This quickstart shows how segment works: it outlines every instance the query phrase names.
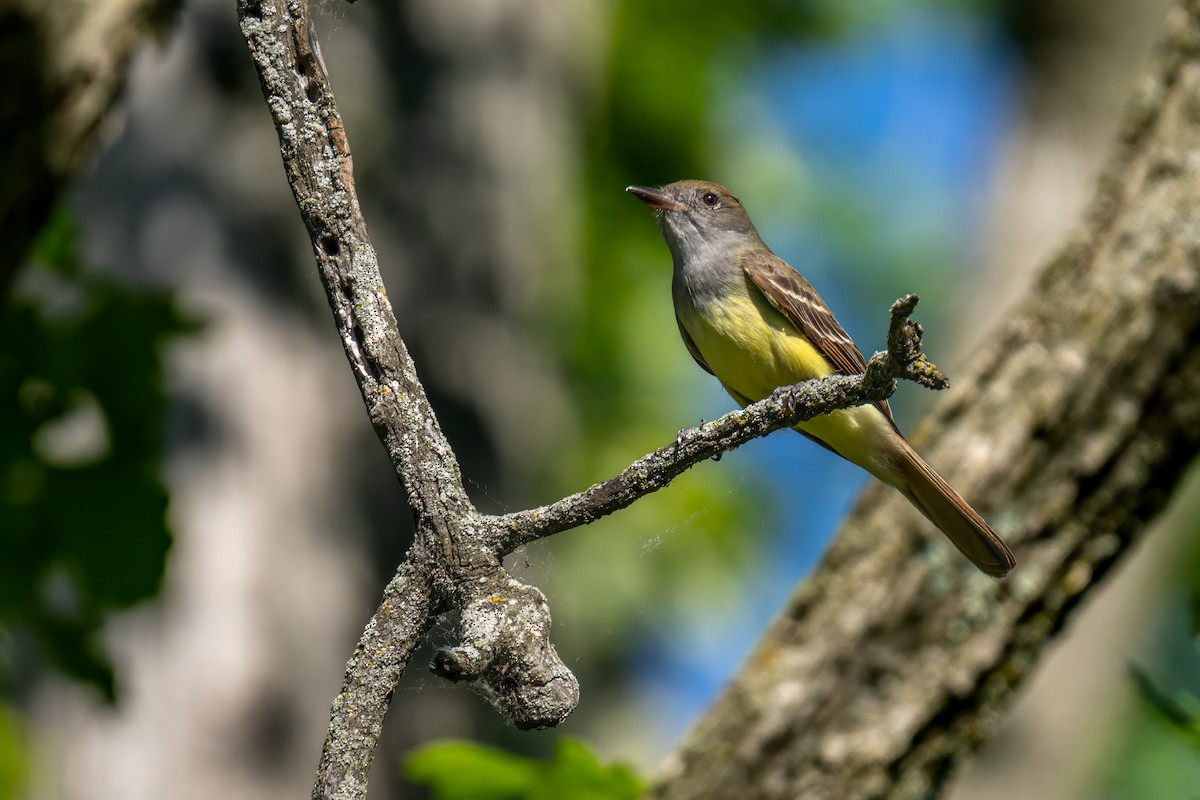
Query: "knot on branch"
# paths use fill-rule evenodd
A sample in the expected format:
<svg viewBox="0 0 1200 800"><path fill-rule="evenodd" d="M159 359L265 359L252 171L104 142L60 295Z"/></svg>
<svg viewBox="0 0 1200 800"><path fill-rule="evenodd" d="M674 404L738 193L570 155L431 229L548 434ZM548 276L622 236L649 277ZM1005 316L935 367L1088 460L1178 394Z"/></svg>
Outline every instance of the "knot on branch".
<svg viewBox="0 0 1200 800"><path fill-rule="evenodd" d="M946 388L950 382L921 351L923 327L909 317L920 299L914 293L896 300L891 307L887 350L875 353L868 363L862 375L835 375L778 388L764 403L768 416L782 418L790 424L805 421L818 415L860 404L886 401L896 390L898 379L907 379L934 390Z"/></svg>
<svg viewBox="0 0 1200 800"><path fill-rule="evenodd" d="M887 379L892 380L900 378L907 379L934 390L940 390L949 387L949 381L940 371L921 351L923 327L909 318L920 300L916 294L910 294L896 300L891 307L886 353L876 353L868 366L866 378L869 385L872 379L872 368L879 369L879 361L887 372Z"/></svg>
<svg viewBox="0 0 1200 800"><path fill-rule="evenodd" d="M461 645L437 649L430 670L452 681L466 681L519 729L551 728L561 723L575 709L579 699L579 682L562 661L549 639L551 621L548 603L541 591L505 576L501 590L474 599L461 609L460 628Z"/></svg>

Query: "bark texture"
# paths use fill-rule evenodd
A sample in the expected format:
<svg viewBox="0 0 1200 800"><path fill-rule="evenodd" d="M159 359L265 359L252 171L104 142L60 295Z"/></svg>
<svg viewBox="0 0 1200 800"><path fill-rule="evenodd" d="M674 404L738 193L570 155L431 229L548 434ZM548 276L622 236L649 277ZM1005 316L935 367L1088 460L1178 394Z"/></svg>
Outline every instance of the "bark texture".
<svg viewBox="0 0 1200 800"><path fill-rule="evenodd" d="M1080 601L1129 550L1164 505L1200 446L1200 203L1200 5L1188 1L1171 9L1164 43L1137 89L1115 153L1083 228L986 344L914 442L992 522L1017 553L1018 567L1007 581L991 582L953 559L949 549L931 541L932 532L900 499L877 489L866 493L818 570L800 588L735 680L670 761L654 794L661 798L739 797L910 798L935 797L949 775L988 736L1019 685Z"/></svg>

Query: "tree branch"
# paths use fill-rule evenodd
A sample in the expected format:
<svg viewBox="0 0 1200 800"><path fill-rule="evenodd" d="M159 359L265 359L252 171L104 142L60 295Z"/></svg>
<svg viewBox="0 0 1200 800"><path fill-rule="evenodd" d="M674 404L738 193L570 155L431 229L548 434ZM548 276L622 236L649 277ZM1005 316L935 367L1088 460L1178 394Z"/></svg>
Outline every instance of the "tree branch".
<svg viewBox="0 0 1200 800"><path fill-rule="evenodd" d="M770 397L710 422L680 432L675 441L639 459L616 476L549 505L496 518L506 537L500 551L505 555L522 544L593 521L628 506L641 497L664 486L691 466L737 447L750 440L842 408L886 400L896 389L896 379L908 379L933 389L945 388L949 382L920 351L923 328L908 318L919 300L915 294L896 300L891 309L887 351L874 354L863 376L832 376L777 389Z"/></svg>
<svg viewBox="0 0 1200 800"><path fill-rule="evenodd" d="M431 624L431 614L440 610L452 596L442 566L455 560L455 529L465 529L478 517L463 488L458 464L430 406L396 325L357 199L349 145L304 3L297 0L241 0L238 5L241 30L247 40L279 137L285 171L313 245L315 259L345 351L372 422L401 478L414 513L416 538L409 555L391 583L348 664L342 690L334 704L313 797L364 797L371 763L391 694Z"/></svg>
<svg viewBox="0 0 1200 800"><path fill-rule="evenodd" d="M386 588L383 600L368 624L347 666L343 685L331 708L331 723L321 758L313 793L314 798L365 797L369 772L390 698L413 653L425 639L433 620L431 609L432 590L411 560L406 560Z"/></svg>

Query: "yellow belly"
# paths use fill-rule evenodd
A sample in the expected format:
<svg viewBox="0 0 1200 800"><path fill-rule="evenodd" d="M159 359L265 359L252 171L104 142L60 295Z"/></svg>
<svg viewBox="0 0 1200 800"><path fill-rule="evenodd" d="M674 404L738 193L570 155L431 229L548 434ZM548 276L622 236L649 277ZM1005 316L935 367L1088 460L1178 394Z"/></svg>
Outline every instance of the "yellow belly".
<svg viewBox="0 0 1200 800"><path fill-rule="evenodd" d="M778 387L833 374L833 370L818 350L746 279L746 283L720 301L707 304L701 309L693 307L676 309L682 322L705 361L733 398L743 405L765 398ZM822 441L844 457L887 481L892 469L886 458L891 437L895 435L891 424L874 405L866 405L822 415L800 424L798 428Z"/></svg>
<svg viewBox="0 0 1200 800"><path fill-rule="evenodd" d="M755 287L747 286L699 309L691 308L681 313L681 319L709 366L731 392L753 401L764 398L779 386L828 375L834 372L820 353Z"/></svg>

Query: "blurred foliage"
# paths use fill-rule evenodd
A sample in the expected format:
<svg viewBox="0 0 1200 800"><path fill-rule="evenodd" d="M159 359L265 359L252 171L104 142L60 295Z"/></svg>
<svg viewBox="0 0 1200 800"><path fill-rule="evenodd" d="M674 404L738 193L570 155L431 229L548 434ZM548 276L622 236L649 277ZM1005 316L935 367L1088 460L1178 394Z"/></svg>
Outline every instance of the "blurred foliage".
<svg viewBox="0 0 1200 800"><path fill-rule="evenodd" d="M161 349L168 340L194 329L165 292L127 286L89 271L77 255L73 223L62 212L52 217L33 248L33 260L0 319L0 417L6 421L0 429L0 628L7 629L0 678L16 678L30 648L69 676L92 685L111 701L115 695L113 670L97 638L107 615L154 596L159 588L171 539L165 516L168 497L159 477L167 410Z"/></svg>
<svg viewBox="0 0 1200 800"><path fill-rule="evenodd" d="M1135 664L1131 669L1131 677L1142 699L1165 721L1174 727L1200 754L1200 701L1190 694L1184 693L1178 698L1158 687L1147 671ZM1200 672L1200 657L1194 667Z"/></svg>
<svg viewBox="0 0 1200 800"><path fill-rule="evenodd" d="M1121 705L1088 754L1094 762L1085 796L1103 800L1194 800L1200 797L1200 615L1200 536L1192 535L1188 552L1174 564L1173 574L1163 575L1164 598L1146 608L1143 638L1135 665L1131 665L1131 684L1136 691L1134 702ZM1200 526L1200 503L1188 496L1176 522L1195 532Z"/></svg>
<svg viewBox="0 0 1200 800"><path fill-rule="evenodd" d="M603 766L583 743L567 738L559 738L552 759L544 761L515 756L500 750L463 742L444 742L422 748L412 753L405 764L408 777L415 783L430 787L435 800L633 800L639 796L643 788L639 779L629 768L622 765Z"/></svg>
<svg viewBox="0 0 1200 800"><path fill-rule="evenodd" d="M4 704L0 702L0 798L12 798L21 796L28 782L28 744L30 731L25 720L21 719L15 711Z"/></svg>

